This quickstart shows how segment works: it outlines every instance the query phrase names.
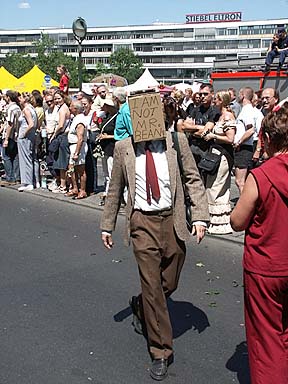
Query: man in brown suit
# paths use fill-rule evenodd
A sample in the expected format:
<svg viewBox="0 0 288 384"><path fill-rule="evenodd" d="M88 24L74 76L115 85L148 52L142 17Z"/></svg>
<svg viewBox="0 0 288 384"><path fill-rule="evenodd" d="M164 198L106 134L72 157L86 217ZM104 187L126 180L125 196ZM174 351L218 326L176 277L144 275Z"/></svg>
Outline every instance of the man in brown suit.
<svg viewBox="0 0 288 384"><path fill-rule="evenodd" d="M165 140L150 141L150 150L154 158L160 193L160 197L156 198L152 197L151 201L146 199L146 182L145 167L147 152L147 142L134 144L132 137L117 142L115 148L112 176L101 222L102 238L104 244L109 250L113 245L111 232L115 229L117 215L125 185L128 190L128 196L126 208L126 241L131 238L141 281L142 294L132 298L131 305L134 316L134 326L136 331L141 332L135 321L140 322L146 328L149 348L152 359L152 366L150 370L150 376L157 381L162 380L168 375L168 366L172 361L173 356L172 337L172 329L168 311L166 299L176 290L186 252L185 243L191 236L186 226L183 189L177 161L177 153L169 131ZM186 185L192 204L193 233L197 238L199 244L205 234L206 225L209 221L209 215L206 194L185 134L179 133L178 138Z"/></svg>

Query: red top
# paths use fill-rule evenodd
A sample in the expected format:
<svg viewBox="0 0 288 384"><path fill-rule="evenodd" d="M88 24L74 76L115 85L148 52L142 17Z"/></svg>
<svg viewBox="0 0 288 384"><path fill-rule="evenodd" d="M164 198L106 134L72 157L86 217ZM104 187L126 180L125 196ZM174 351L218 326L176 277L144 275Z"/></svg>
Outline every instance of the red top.
<svg viewBox="0 0 288 384"><path fill-rule="evenodd" d="M259 196L255 212L248 229L246 231L245 237L244 256L243 265L245 270L267 276L288 276L288 154L282 154L270 159L258 168L251 171L252 174L257 184Z"/></svg>
<svg viewBox="0 0 288 384"><path fill-rule="evenodd" d="M68 95L69 83L69 77L65 74L64 73L61 77L59 85L60 90L63 91L64 91L66 87L68 89L64 92Z"/></svg>

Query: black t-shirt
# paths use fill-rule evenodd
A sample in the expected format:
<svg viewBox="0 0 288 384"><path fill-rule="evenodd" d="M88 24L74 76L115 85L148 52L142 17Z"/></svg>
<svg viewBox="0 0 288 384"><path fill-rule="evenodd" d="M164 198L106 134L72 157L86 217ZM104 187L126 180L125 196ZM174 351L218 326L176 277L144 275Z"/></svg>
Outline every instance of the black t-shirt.
<svg viewBox="0 0 288 384"><path fill-rule="evenodd" d="M201 125L205 126L208 122L210 122L214 123L218 121L221 113L220 112L215 106L210 106L207 108L202 105L196 107L194 107L189 111L189 105L187 110L189 117L190 117L195 120L195 124L197 125Z"/></svg>
<svg viewBox="0 0 288 384"><path fill-rule="evenodd" d="M114 135L114 133L116 118L117 113L114 115L107 114L105 118L104 118L101 126L101 130L104 126L102 133L105 133L109 135ZM106 156L111 157L109 156L113 156L115 144L115 142L114 138L110 138L108 139L104 139L100 141L100 144Z"/></svg>
<svg viewBox="0 0 288 384"><path fill-rule="evenodd" d="M219 109L212 105L207 108L202 105L199 106L195 107L194 107L191 113L190 117L195 120L195 124L205 126L208 122L215 123L218 121L221 114L219 110ZM211 143L208 140L208 142L201 138L190 135L189 138L189 145L192 146L192 151L194 155L196 154L197 150L195 152L195 146L202 150L202 151L206 151L209 147Z"/></svg>
<svg viewBox="0 0 288 384"><path fill-rule="evenodd" d="M279 50L280 49L284 49L288 48L288 37L287 35L283 38L279 38L278 43Z"/></svg>

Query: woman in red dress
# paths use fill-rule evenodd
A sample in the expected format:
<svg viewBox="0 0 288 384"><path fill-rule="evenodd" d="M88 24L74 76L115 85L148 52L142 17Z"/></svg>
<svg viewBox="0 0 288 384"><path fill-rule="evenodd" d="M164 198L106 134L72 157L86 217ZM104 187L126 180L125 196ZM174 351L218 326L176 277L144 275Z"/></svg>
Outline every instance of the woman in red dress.
<svg viewBox="0 0 288 384"><path fill-rule="evenodd" d="M57 68L57 73L60 77L60 81L59 86L60 90L64 92L65 95L68 95L69 85L70 76L68 71L64 65L59 65Z"/></svg>
<svg viewBox="0 0 288 384"><path fill-rule="evenodd" d="M266 152L268 153L269 159L259 167L252 170L248 177L239 200L231 215L231 224L233 229L237 231L245 230L245 240L243 264L244 271L245 321L251 379L251 384L288 384L288 234L287 230L288 226L288 102L283 107L276 112L269 113L263 121L262 129Z"/></svg>

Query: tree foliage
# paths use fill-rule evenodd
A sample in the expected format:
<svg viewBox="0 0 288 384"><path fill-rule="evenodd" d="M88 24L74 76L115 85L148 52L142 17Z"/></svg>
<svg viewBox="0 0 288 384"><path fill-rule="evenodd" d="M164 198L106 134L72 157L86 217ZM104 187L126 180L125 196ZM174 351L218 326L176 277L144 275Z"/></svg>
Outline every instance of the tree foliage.
<svg viewBox="0 0 288 384"><path fill-rule="evenodd" d="M2 63L1 63L10 73L19 78L32 69L35 64L44 72L49 75L54 79L58 81L60 76L57 73L57 66L64 65L68 70L70 74L70 87L78 87L78 61L72 57L65 54L60 50L55 41L46 34L41 34L41 38L33 44L34 46L32 49L24 54L16 53L8 54ZM82 66L83 80L86 81L88 75L83 63ZM36 57L32 57L31 52L36 51Z"/></svg>
<svg viewBox="0 0 288 384"><path fill-rule="evenodd" d="M129 83L133 83L139 78L143 71L143 66L142 61L131 49L122 48L110 55L109 61L112 73L125 77Z"/></svg>
<svg viewBox="0 0 288 384"><path fill-rule="evenodd" d="M93 77L107 73L107 67L105 66L106 65L100 62L98 62L96 63L95 72L94 70L95 76Z"/></svg>
<svg viewBox="0 0 288 384"><path fill-rule="evenodd" d="M26 73L32 69L34 65L34 61L32 57L28 55L25 55L17 53L15 53L9 54L11 53L7 54L5 59L1 63L9 72L18 78L23 76Z"/></svg>
<svg viewBox="0 0 288 384"><path fill-rule="evenodd" d="M34 45L24 53L17 53L7 54L5 59L0 63L12 74L18 78L22 76L30 70L36 65L44 72L50 75L53 79L58 80L57 67L62 64L67 68L70 74L70 87L78 87L78 60L70 56L63 53L55 40L51 39L48 34L42 33L40 39L32 44ZM125 77L129 83L133 83L139 78L143 71L142 60L129 49L122 48L111 54L109 61L110 66L109 71L103 63L98 63L92 73L88 72L82 63L82 72L83 82L88 82L97 75L109 72Z"/></svg>

